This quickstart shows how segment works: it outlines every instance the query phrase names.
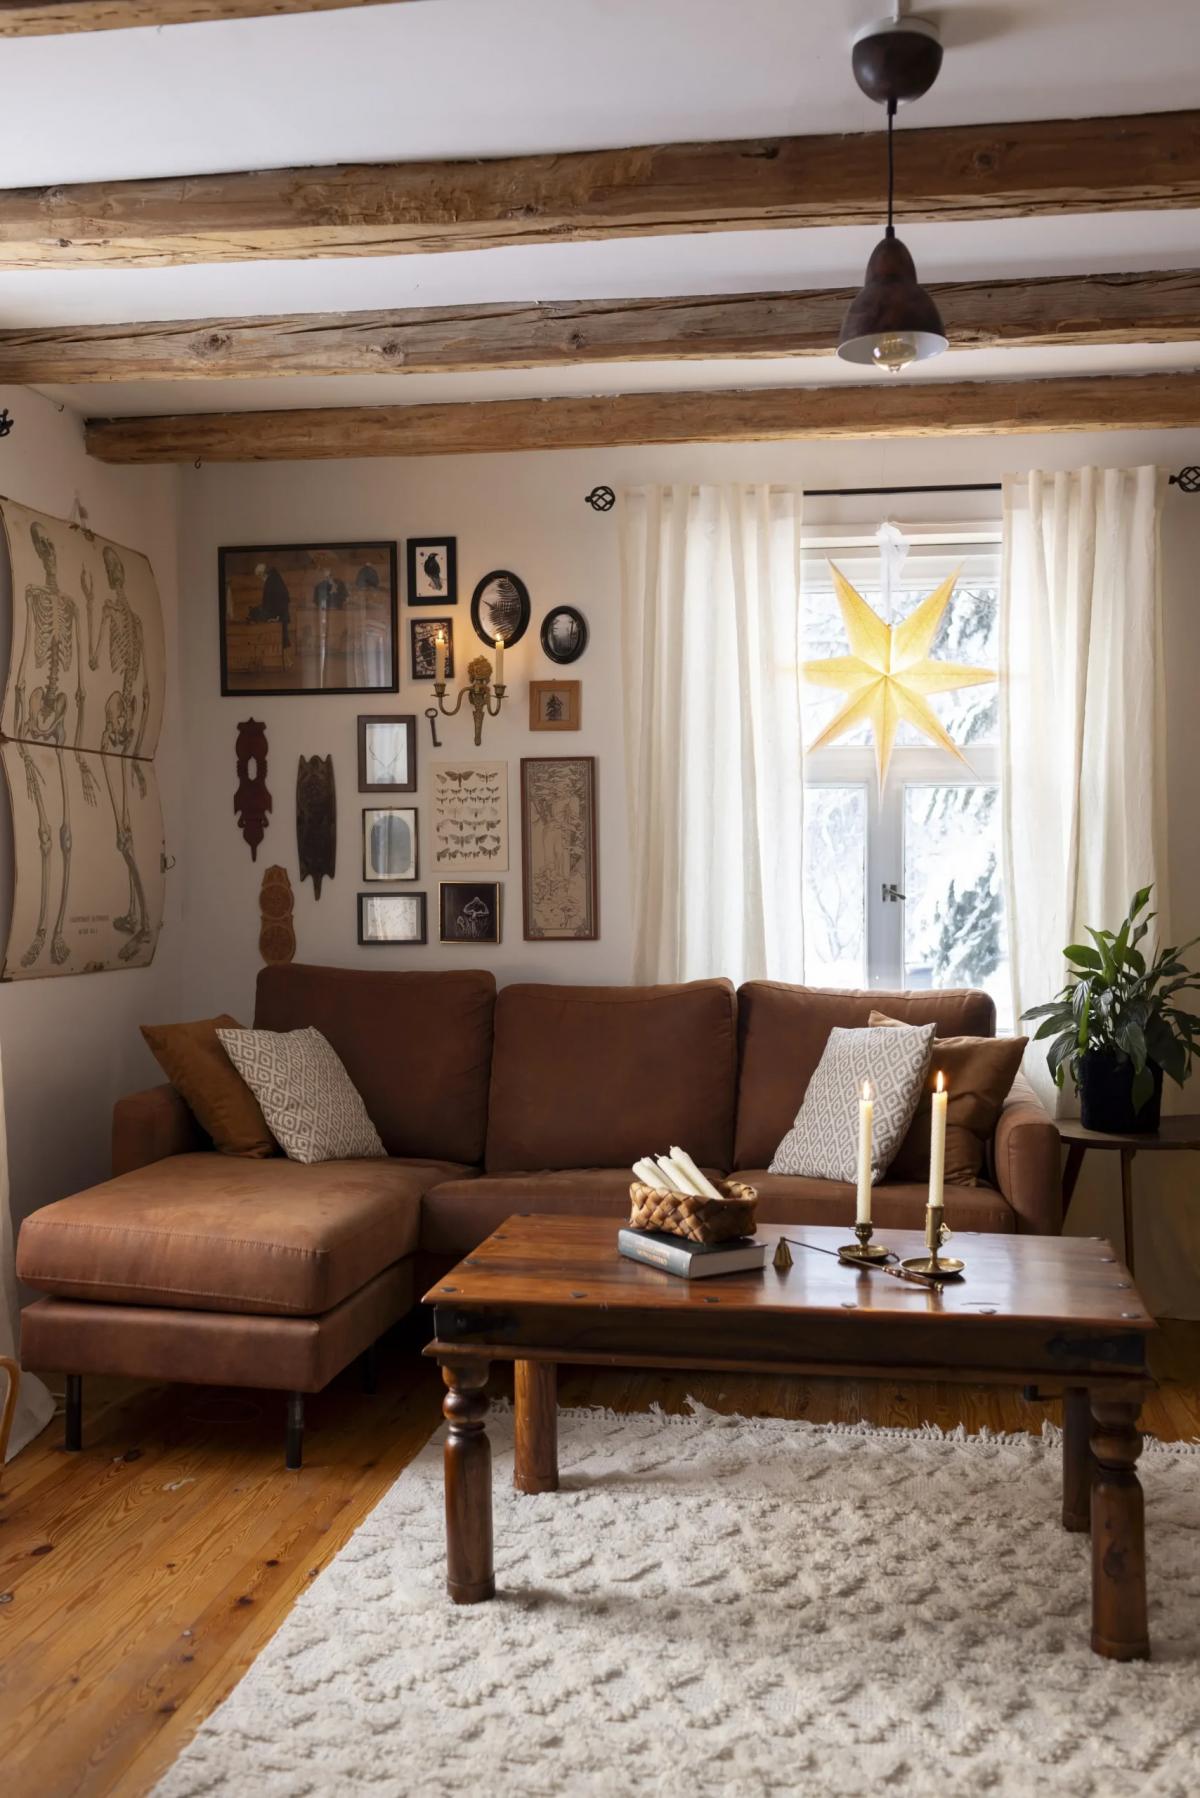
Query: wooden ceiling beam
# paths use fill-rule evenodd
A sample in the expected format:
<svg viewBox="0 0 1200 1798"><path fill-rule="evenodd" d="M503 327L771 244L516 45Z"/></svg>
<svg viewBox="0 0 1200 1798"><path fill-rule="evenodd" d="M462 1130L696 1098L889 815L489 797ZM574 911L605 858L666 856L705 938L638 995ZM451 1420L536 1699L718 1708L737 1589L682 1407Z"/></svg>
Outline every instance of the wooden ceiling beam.
<svg viewBox="0 0 1200 1798"><path fill-rule="evenodd" d="M83 33L114 29L145 28L346 9L366 5L394 2L390 0L42 0L42 4L31 4L24 0L0 0L0 39Z"/></svg>
<svg viewBox="0 0 1200 1798"><path fill-rule="evenodd" d="M438 405L372 406L88 420L85 443L90 456L112 463L226 462L489 453L681 443L977 435L1153 428L1193 428L1200 413L1200 373L1008 381L881 380L823 387L645 393Z"/></svg>
<svg viewBox="0 0 1200 1798"><path fill-rule="evenodd" d="M156 266L286 258L368 256L777 227L878 226L884 193L884 137L875 133L691 144L514 157L487 161L300 168L13 190L0 194L0 265L11 268ZM905 129L899 147L899 216L902 226L914 220L950 221L1200 206L1200 110L1141 116Z"/></svg>
<svg viewBox="0 0 1200 1798"><path fill-rule="evenodd" d="M133 324L0 330L0 382L26 384L463 372L630 362L828 355L834 347L851 291L842 290L522 304L492 304L419 310L191 320ZM1171 343L1200 340L1200 269L939 284L936 293L955 348Z"/></svg>

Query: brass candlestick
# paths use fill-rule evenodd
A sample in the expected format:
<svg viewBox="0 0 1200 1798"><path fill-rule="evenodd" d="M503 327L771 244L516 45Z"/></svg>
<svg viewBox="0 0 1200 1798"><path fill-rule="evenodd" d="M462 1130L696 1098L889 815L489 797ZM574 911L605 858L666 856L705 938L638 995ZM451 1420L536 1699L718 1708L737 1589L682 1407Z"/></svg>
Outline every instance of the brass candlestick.
<svg viewBox="0 0 1200 1798"><path fill-rule="evenodd" d="M939 1252L942 1245L951 1239L952 1233L943 1220L943 1207L927 1205L925 1225L925 1237L928 1255L904 1259L902 1266L910 1271L936 1278L941 1278L961 1275L964 1270L964 1261L953 1257L942 1257Z"/></svg>
<svg viewBox="0 0 1200 1798"><path fill-rule="evenodd" d="M857 1241L853 1244L845 1244L838 1249L839 1257L843 1260L870 1265L886 1262L892 1253L885 1245L872 1243L873 1225L869 1219L865 1222L856 1222L854 1228Z"/></svg>
<svg viewBox="0 0 1200 1798"><path fill-rule="evenodd" d="M469 701L474 717L474 743L478 747L481 743L484 716L498 717L507 689L506 683L491 685L492 664L484 655L473 659L468 666L469 686L460 688L455 704L449 708L445 703L446 681L434 681L434 691L440 712L447 717L453 717L458 713L465 697Z"/></svg>

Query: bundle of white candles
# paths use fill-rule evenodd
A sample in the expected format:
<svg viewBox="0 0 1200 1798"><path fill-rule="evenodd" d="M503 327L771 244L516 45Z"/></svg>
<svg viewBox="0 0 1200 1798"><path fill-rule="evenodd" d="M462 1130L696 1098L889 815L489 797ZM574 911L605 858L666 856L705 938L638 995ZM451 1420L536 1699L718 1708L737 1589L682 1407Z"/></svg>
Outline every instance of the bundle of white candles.
<svg viewBox="0 0 1200 1798"><path fill-rule="evenodd" d="M632 1170L637 1179L651 1187L688 1195L721 1199L722 1195L703 1173L687 1152L677 1145L673 1145L667 1154L654 1157L644 1157L634 1164Z"/></svg>

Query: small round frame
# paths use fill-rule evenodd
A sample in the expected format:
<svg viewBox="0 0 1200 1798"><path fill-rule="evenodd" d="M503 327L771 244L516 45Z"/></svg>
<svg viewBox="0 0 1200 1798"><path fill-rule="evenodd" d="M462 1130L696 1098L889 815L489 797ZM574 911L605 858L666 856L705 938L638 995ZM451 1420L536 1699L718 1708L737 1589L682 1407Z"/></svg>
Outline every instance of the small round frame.
<svg viewBox="0 0 1200 1798"><path fill-rule="evenodd" d="M542 649L548 659L559 665L571 664L586 651L589 637L588 625L582 614L575 607L564 605L552 609L543 620L540 635Z"/></svg>

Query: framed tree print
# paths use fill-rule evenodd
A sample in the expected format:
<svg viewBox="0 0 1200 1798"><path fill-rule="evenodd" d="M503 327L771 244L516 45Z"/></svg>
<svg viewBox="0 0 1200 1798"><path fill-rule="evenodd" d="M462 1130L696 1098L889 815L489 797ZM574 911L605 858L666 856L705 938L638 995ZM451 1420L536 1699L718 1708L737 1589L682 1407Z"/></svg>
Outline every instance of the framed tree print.
<svg viewBox="0 0 1200 1798"><path fill-rule="evenodd" d="M522 758L521 766L521 815L524 924L525 940L594 940L598 935L595 770L594 756Z"/></svg>
<svg viewBox="0 0 1200 1798"><path fill-rule="evenodd" d="M358 768L360 792L385 791L414 792L417 784L415 715L360 715L358 719Z"/></svg>
<svg viewBox="0 0 1200 1798"><path fill-rule="evenodd" d="M393 541L220 548L218 555L221 691L223 695L394 692L399 684L396 545Z"/></svg>

